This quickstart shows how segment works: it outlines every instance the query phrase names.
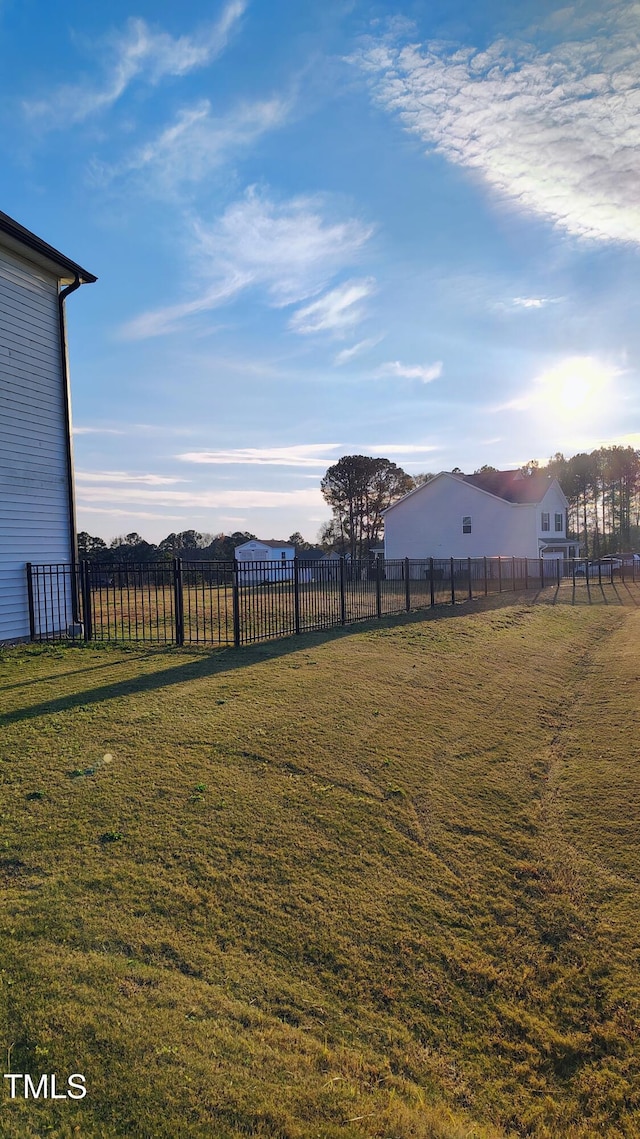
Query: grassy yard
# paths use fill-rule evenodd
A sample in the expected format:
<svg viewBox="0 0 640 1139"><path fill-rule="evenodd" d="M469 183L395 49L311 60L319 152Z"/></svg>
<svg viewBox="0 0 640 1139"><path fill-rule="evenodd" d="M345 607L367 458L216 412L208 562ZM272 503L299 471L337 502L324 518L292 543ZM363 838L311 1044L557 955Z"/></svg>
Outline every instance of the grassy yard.
<svg viewBox="0 0 640 1139"><path fill-rule="evenodd" d="M259 1137L274 1139L494 1139L511 1135L567 1139L640 1136L640 700L640 588L628 588L600 605L535 603L518 595L240 650L27 646L0 652L0 815L0 882L5 900L0 919L3 1073L56 1073L64 1091L69 1073L84 1073L89 1094L82 1100L10 1100L6 1085L0 1094L0 1134L8 1139Z"/></svg>

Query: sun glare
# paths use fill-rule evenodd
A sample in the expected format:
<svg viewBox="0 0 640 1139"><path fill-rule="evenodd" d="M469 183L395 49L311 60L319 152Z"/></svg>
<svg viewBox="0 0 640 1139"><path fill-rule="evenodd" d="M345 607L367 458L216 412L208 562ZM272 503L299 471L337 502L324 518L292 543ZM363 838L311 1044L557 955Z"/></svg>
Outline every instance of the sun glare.
<svg viewBox="0 0 640 1139"><path fill-rule="evenodd" d="M565 421L578 420L583 424L598 419L611 396L613 380L619 371L614 366L592 357L568 357L538 377L536 381L536 403L542 408L553 411L557 417Z"/></svg>

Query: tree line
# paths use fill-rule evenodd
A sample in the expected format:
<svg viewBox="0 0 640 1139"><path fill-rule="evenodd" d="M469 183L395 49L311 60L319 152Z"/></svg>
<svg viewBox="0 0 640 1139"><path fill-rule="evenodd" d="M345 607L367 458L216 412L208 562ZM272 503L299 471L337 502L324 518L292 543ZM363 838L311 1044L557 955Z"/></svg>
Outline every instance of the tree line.
<svg viewBox="0 0 640 1139"><path fill-rule="evenodd" d="M582 555L592 558L640 547L640 452L631 447L611 446L567 458L558 452L544 466L533 460L522 468L524 474L544 473L557 478L569 502L569 535L579 541ZM331 519L320 529L317 547L295 532L286 541L300 550L315 549L364 558L383 544L383 511L405 494L434 477L431 472L412 476L387 458L353 455L344 456L327 470L320 483L323 496L332 511ZM136 532L114 538L109 545L102 539L82 531L78 536L79 557L112 564L170 559L177 555L193 560L232 560L236 547L257 536L248 532L215 535L187 530L170 534L156 545L147 542ZM496 470L488 465L472 473ZM452 473L463 474L457 466Z"/></svg>
<svg viewBox="0 0 640 1139"><path fill-rule="evenodd" d="M569 502L569 524L572 536L580 540L581 553L588 557L594 557L637 549L640 544L640 451L618 445L596 449L589 453L580 453L567 459L560 453L556 453L542 470L557 478Z"/></svg>
<svg viewBox="0 0 640 1139"><path fill-rule="evenodd" d="M224 561L233 560L236 547L257 536L248 532L235 532L229 535L221 533L213 535L190 529L168 535L157 544L149 543L136 532L116 537L108 545L101 537L94 537L84 530L78 534L78 555L82 559L108 564L118 564L170 560L177 555L191 561L204 560L215 560ZM300 549L306 549L310 547L299 532L295 532L286 541Z"/></svg>

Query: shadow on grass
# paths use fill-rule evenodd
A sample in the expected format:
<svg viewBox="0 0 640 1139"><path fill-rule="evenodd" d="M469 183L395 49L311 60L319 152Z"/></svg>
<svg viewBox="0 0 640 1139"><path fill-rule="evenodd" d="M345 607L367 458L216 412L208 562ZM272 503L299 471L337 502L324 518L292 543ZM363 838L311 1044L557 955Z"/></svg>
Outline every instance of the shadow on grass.
<svg viewBox="0 0 640 1139"><path fill-rule="evenodd" d="M197 646L156 646L135 653L127 659L32 679L18 684L36 684L108 667L126 666L133 660L189 658L181 663L122 681L48 700L0 715L0 726L9 724L103 702L233 671L237 669L269 662L361 633L431 621L449 620L478 612L491 611L515 605L597 604L640 605L639 595L627 586L609 586L616 598L606 596L604 588L584 584L574 587L569 583L534 592L504 592L452 605L441 604L434 608L358 622L348 626L293 636L236 649ZM91 643L71 646L78 652L99 651L103 646ZM121 647L109 644L108 649Z"/></svg>

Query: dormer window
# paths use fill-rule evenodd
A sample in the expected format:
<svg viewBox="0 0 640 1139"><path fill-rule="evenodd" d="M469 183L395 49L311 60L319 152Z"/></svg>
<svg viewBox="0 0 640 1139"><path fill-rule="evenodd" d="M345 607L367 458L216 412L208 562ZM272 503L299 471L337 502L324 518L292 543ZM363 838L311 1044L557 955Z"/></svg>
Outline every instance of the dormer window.
<svg viewBox="0 0 640 1139"><path fill-rule="evenodd" d="M471 534L472 530L472 521L471 516L463 516L462 521L462 534Z"/></svg>
<svg viewBox="0 0 640 1139"><path fill-rule="evenodd" d="M541 532L550 532L550 512L541 512Z"/></svg>

